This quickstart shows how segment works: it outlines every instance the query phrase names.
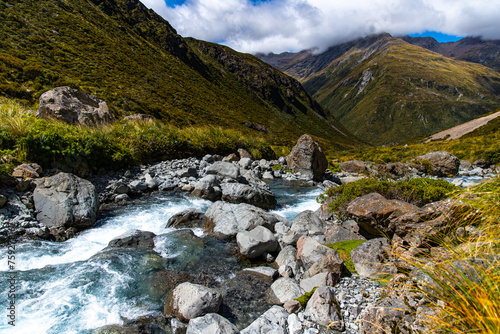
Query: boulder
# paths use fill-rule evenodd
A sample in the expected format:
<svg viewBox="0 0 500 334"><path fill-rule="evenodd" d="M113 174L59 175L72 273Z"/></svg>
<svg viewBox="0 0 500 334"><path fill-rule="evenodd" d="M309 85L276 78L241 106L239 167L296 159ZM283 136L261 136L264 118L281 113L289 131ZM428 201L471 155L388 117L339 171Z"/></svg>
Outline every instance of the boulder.
<svg viewBox="0 0 500 334"><path fill-rule="evenodd" d="M307 135L303 135L298 140L296 145L292 149L291 153L286 157L287 165L295 172L299 172L308 179L319 180L324 174L328 166L328 162L325 155L317 142L313 140L311 136Z"/></svg>
<svg viewBox="0 0 500 334"><path fill-rule="evenodd" d="M258 226L250 231L245 231L239 232L236 236L236 240L239 247L240 253L244 256L248 258L253 258L257 257L261 255L265 252L273 252L278 248L278 243L272 232L266 228L262 226Z"/></svg>
<svg viewBox="0 0 500 334"><path fill-rule="evenodd" d="M321 244L317 241L310 237L304 236L299 239L297 243L297 259L301 260L302 263L306 269L309 269L314 263L322 258L326 255L331 255L336 258L340 258L336 250L332 249Z"/></svg>
<svg viewBox="0 0 500 334"><path fill-rule="evenodd" d="M246 204L235 204L219 201L212 204L206 212L203 221L205 229L208 231L224 237L236 236L238 232L251 230L258 226L263 226L274 232L274 225L280 221L287 225L291 225L291 222L285 218L273 213L269 213L257 207Z"/></svg>
<svg viewBox="0 0 500 334"><path fill-rule="evenodd" d="M171 227L175 228L190 227L188 228L197 227L201 227L203 222L204 213L196 208L189 208L184 210L173 215L168 221L166 225L166 229Z"/></svg>
<svg viewBox="0 0 500 334"><path fill-rule="evenodd" d="M299 213L295 218L291 227L291 231L296 230L301 231L303 235L319 235L324 234L324 222L315 212L310 210L306 210L306 211Z"/></svg>
<svg viewBox="0 0 500 334"><path fill-rule="evenodd" d="M283 306L283 307L289 314L296 313L300 312L302 310L302 306L299 301L295 300L293 300L286 302Z"/></svg>
<svg viewBox="0 0 500 334"><path fill-rule="evenodd" d="M222 191L222 200L232 203L245 203L249 204L265 209L273 209L277 206L277 201L275 195L269 190L263 187L259 187L256 185L250 185L238 183L222 183L220 187Z"/></svg>
<svg viewBox="0 0 500 334"><path fill-rule="evenodd" d="M273 283L269 289L266 294L266 298L269 304L282 305L288 301L295 299L303 295L305 292L300 286L297 281L291 278L285 277L281 277Z"/></svg>
<svg viewBox="0 0 500 334"><path fill-rule="evenodd" d="M330 272L323 272L310 277L301 279L300 282L300 286L304 291L309 292L313 290L313 289L317 287L330 286L335 286L336 284L339 280L339 278L334 278L332 273Z"/></svg>
<svg viewBox="0 0 500 334"><path fill-rule="evenodd" d="M50 228L74 228L77 230L82 230L90 227L95 223L98 206L98 197L94 185L90 182L68 173L60 173L54 176L36 180L36 187L33 194L34 205L37 213L37 220Z"/></svg>
<svg viewBox="0 0 500 334"><path fill-rule="evenodd" d="M415 174L419 171L409 165L399 162L395 163L390 163L383 165L378 165L372 166L372 169L376 171L380 177L387 177L393 179L397 179L407 177Z"/></svg>
<svg viewBox="0 0 500 334"><path fill-rule="evenodd" d="M485 159L479 159L473 162L473 164L474 168L480 167L478 168L486 169L490 167L491 163L491 162Z"/></svg>
<svg viewBox="0 0 500 334"><path fill-rule="evenodd" d="M154 237L156 236L154 233L146 231L135 230L131 230L123 234L112 240L108 243L108 247L130 248L139 249L144 248L153 249L155 245L154 242Z"/></svg>
<svg viewBox="0 0 500 334"><path fill-rule="evenodd" d="M374 235L384 235L392 236L397 228L397 218L405 214L416 212L420 210L417 206L398 200L388 200L378 193L373 193L357 198L350 203L347 208L348 214L355 217L361 227L368 232Z"/></svg>
<svg viewBox="0 0 500 334"><path fill-rule="evenodd" d="M436 151L438 152L433 152L420 156L416 157L416 161L428 161L432 167L432 174L441 177L451 176L455 176L458 172L460 164L460 160L455 156L447 152L443 151Z"/></svg>
<svg viewBox="0 0 500 334"><path fill-rule="evenodd" d="M317 261L304 273L304 277L307 278L312 277L320 273L331 273L332 275L333 284L335 284L339 281L342 276L344 272L344 261L340 257L337 251L333 252L329 252Z"/></svg>
<svg viewBox="0 0 500 334"><path fill-rule="evenodd" d="M391 260L391 253L390 255L391 247L389 241L385 238L378 238L369 240L361 244L353 250L351 252L351 259L358 274L364 278L374 278L386 275L397 274L397 268Z"/></svg>
<svg viewBox="0 0 500 334"><path fill-rule="evenodd" d="M210 333L219 334L236 334L240 333L236 327L230 322L225 318L215 313L210 313L200 317L195 318L190 320L185 334L206 334Z"/></svg>
<svg viewBox="0 0 500 334"><path fill-rule="evenodd" d="M289 315L283 307L277 306L273 306L261 316L246 328L241 331L241 334L262 334L266 333L279 334L288 334L288 317Z"/></svg>
<svg viewBox="0 0 500 334"><path fill-rule="evenodd" d="M77 123L85 125L95 125L112 122L113 118L105 101L72 88L64 86L55 88L44 93L40 96L37 117L40 118L50 117L62 120L69 123Z"/></svg>
<svg viewBox="0 0 500 334"><path fill-rule="evenodd" d="M214 201L221 200L222 192L220 188L220 178L216 175L206 175L206 176L197 181L194 186L194 190L192 191L192 195L200 198L209 200Z"/></svg>
<svg viewBox="0 0 500 334"><path fill-rule="evenodd" d="M364 310L361 314L359 320L359 334L379 334L394 333L397 328L397 333L404 334L408 334L412 333L411 326L415 317L414 311L410 309L402 299L387 297L378 301Z"/></svg>
<svg viewBox="0 0 500 334"><path fill-rule="evenodd" d="M342 162L339 164L339 168L341 172L348 173L364 174L368 174L368 170L365 162L358 160L352 160L350 161Z"/></svg>
<svg viewBox="0 0 500 334"><path fill-rule="evenodd" d="M237 154L233 153L230 154L222 159L222 162L237 162L239 159Z"/></svg>
<svg viewBox="0 0 500 334"><path fill-rule="evenodd" d="M265 266L262 266L258 267L254 267L243 269L244 272L249 272L254 273L265 276L270 279L274 279L277 276L278 272L277 270L270 267Z"/></svg>
<svg viewBox="0 0 500 334"><path fill-rule="evenodd" d="M359 233L360 231L358 224L355 221L351 220L334 226L327 229L325 233L325 244L331 244L343 241L356 240L367 239Z"/></svg>
<svg viewBox="0 0 500 334"><path fill-rule="evenodd" d="M243 169L249 169L251 166L253 161L252 159L247 157L248 158L241 158L238 163Z"/></svg>
<svg viewBox="0 0 500 334"><path fill-rule="evenodd" d="M288 266L290 267L294 275L298 274L300 269L300 265L297 260L297 250L295 247L291 246L285 246L280 252L275 260L278 265L280 268Z"/></svg>
<svg viewBox="0 0 500 334"><path fill-rule="evenodd" d="M31 164L22 164L14 168L12 175L12 177L21 179L32 178L39 178L42 173L42 169L38 164L34 163L29 163Z"/></svg>
<svg viewBox="0 0 500 334"><path fill-rule="evenodd" d="M239 168L232 163L231 162L227 162L219 161L221 162L216 162L208 167L207 166L206 173L206 174L211 175L217 175L222 178L229 178L236 179L240 176L240 172Z"/></svg>
<svg viewBox="0 0 500 334"><path fill-rule="evenodd" d="M239 148L237 151L241 159L246 158L250 158L248 159L254 160L254 157L246 150L242 148Z"/></svg>
<svg viewBox="0 0 500 334"><path fill-rule="evenodd" d="M192 319L205 315L205 314L218 312L222 303L222 297L218 292L214 290L201 285L186 282L177 286L171 293L164 307L164 314L171 314L178 318L181 322L187 322Z"/></svg>
<svg viewBox="0 0 500 334"><path fill-rule="evenodd" d="M315 291L308 302L304 313L309 319L318 324L325 327L329 327L335 330L342 330L343 327L342 322L342 317L340 313L340 309L335 298L333 287L322 286Z"/></svg>

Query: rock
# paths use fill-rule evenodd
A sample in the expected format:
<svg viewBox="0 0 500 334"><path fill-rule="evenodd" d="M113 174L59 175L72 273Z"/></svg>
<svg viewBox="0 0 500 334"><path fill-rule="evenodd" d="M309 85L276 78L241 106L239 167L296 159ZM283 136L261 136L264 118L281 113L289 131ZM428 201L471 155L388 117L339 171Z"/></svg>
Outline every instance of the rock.
<svg viewBox="0 0 500 334"><path fill-rule="evenodd" d="M368 174L369 173L366 165L365 162L357 160L353 160L349 161L339 163L339 168L341 172L348 173L364 174Z"/></svg>
<svg viewBox="0 0 500 334"><path fill-rule="evenodd" d="M171 324L172 334L186 334L187 329L188 325L181 322L175 318L174 318L172 319L171 320Z"/></svg>
<svg viewBox="0 0 500 334"><path fill-rule="evenodd" d="M245 203L259 207L263 209L270 210L275 208L277 204L277 201L275 196L270 190L252 185L243 184L239 183L222 183L220 187L222 191L222 200L232 203Z"/></svg>
<svg viewBox="0 0 500 334"><path fill-rule="evenodd" d="M241 331L241 334L262 334L266 333L279 334L288 334L287 327L287 322L289 314L285 310L284 308L277 306L273 306L260 317L254 321L251 325Z"/></svg>
<svg viewBox="0 0 500 334"><path fill-rule="evenodd" d="M328 162L318 143L312 139L312 137L308 135L303 135L298 140L296 145L292 149L291 153L286 157L287 165L295 172L299 172L308 179L318 180L323 176L328 165Z"/></svg>
<svg viewBox="0 0 500 334"><path fill-rule="evenodd" d="M289 266L291 269L294 275L298 275L300 268L300 266L297 260L297 250L295 247L291 246L287 246L281 250L276 259L276 262L280 268L283 267Z"/></svg>
<svg viewBox="0 0 500 334"><path fill-rule="evenodd" d="M346 175L348 176L343 176L339 177L339 180L341 184L346 184L358 181L359 180L366 178L366 176L360 175L357 176L353 175Z"/></svg>
<svg viewBox="0 0 500 334"><path fill-rule="evenodd" d="M93 95L89 95L69 87L58 87L43 93L40 97L37 115L38 118L50 117L62 120L69 123L77 123L87 125L95 125L112 122L113 118L106 103Z"/></svg>
<svg viewBox="0 0 500 334"><path fill-rule="evenodd" d="M298 250L297 255L297 259L301 260L305 268L308 269L317 261L324 257L326 255L331 255L336 258L340 258L336 250L327 247L321 244L317 241L310 237L304 236L299 239L297 243L297 248Z"/></svg>
<svg viewBox="0 0 500 334"><path fill-rule="evenodd" d="M129 186L125 184L122 180L118 180L118 181L114 183L111 187L113 193L120 195L121 194L127 194L131 191L130 190Z"/></svg>
<svg viewBox="0 0 500 334"><path fill-rule="evenodd" d="M257 207L246 204L235 204L219 201L212 204L206 212L204 219L204 226L207 231L215 233L224 237L235 236L238 232L251 230L258 226L263 226L272 231L274 230L274 225L279 222L283 222L287 225L291 225L291 222L287 220L287 219L276 214L269 213Z"/></svg>
<svg viewBox="0 0 500 334"><path fill-rule="evenodd" d="M187 227L191 228L194 227L201 227L203 222L204 213L196 208L189 208L184 210L173 215L168 221L165 228L174 227L172 228Z"/></svg>
<svg viewBox="0 0 500 334"><path fill-rule="evenodd" d="M152 177L149 173L146 173L145 176L145 182L148 188L151 189L156 189L158 186L158 181Z"/></svg>
<svg viewBox="0 0 500 334"><path fill-rule="evenodd" d="M220 178L216 175L206 175L206 176L197 181L194 186L194 190L192 192L193 196L205 199L212 201L216 201L221 199L222 193L220 186Z"/></svg>
<svg viewBox="0 0 500 334"><path fill-rule="evenodd" d="M219 315L214 313L210 313L203 316L195 318L189 321L187 329L186 334L206 334L210 333L219 334L236 334L240 333L236 327L226 319Z"/></svg>
<svg viewBox="0 0 500 334"><path fill-rule="evenodd" d="M294 246L296 245L298 240L302 237L305 232L300 230L295 230L288 232L281 236L281 242L286 245L290 245Z"/></svg>
<svg viewBox="0 0 500 334"><path fill-rule="evenodd" d="M307 304L304 315L308 317L314 322L325 327L329 326L331 329L338 330L342 330L342 318L339 307L335 298L334 291L332 287L323 286L318 288L313 294Z"/></svg>
<svg viewBox="0 0 500 334"><path fill-rule="evenodd" d="M264 126L260 124L251 122L245 122L244 125L249 128L258 131L263 132L267 134L268 132L267 128Z"/></svg>
<svg viewBox="0 0 500 334"><path fill-rule="evenodd" d="M238 163L243 169L249 169L251 167L253 160L250 158L241 158Z"/></svg>
<svg viewBox="0 0 500 334"><path fill-rule="evenodd" d="M245 231L239 232L236 236L236 240L239 247L240 253L244 256L248 258L253 258L257 257L261 255L265 252L272 252L276 250L278 246L278 243L272 232L266 228L261 226L258 226L250 231Z"/></svg>
<svg viewBox="0 0 500 334"><path fill-rule="evenodd" d="M288 301L295 299L303 295L305 291L301 288L297 281L291 278L285 277L281 277L273 283L267 292L266 299L270 305L271 304L282 305Z"/></svg>
<svg viewBox="0 0 500 334"><path fill-rule="evenodd" d="M60 173L54 176L36 180L37 185L34 191L33 196L34 205L37 212L37 220L50 228L74 228L79 231L90 227L95 223L98 206L98 197L94 185L88 181L68 173Z"/></svg>
<svg viewBox="0 0 500 334"><path fill-rule="evenodd" d="M420 156L416 157L416 161L421 161L425 160L429 162L432 167L432 174L441 177L452 176L457 175L460 164L460 160L455 156L447 152L443 151L439 151L437 152L433 152Z"/></svg>
<svg viewBox="0 0 500 334"><path fill-rule="evenodd" d="M356 218L359 225L363 227L364 230L374 235L386 235L391 236L394 234L397 227L396 222L399 217L405 214L417 212L420 210L417 206L401 201L395 200L388 200L378 193L373 193L357 198L350 203L347 208L347 212Z"/></svg>
<svg viewBox="0 0 500 334"><path fill-rule="evenodd" d="M237 162L239 159L237 154L233 153L231 154L230 154L222 159L222 162Z"/></svg>
<svg viewBox="0 0 500 334"><path fill-rule="evenodd" d="M353 250L351 252L351 259L357 272L361 277L368 278L374 278L390 274L388 275L397 274L397 267L391 262L390 253L391 248L389 241L385 238L378 238L369 240L361 244Z"/></svg>
<svg viewBox="0 0 500 334"><path fill-rule="evenodd" d="M136 114L134 114L126 116L123 117L124 120L138 122L154 122L154 117L144 114L138 113Z"/></svg>
<svg viewBox="0 0 500 334"><path fill-rule="evenodd" d="M255 267L243 269L243 271L255 273L265 276L271 279L273 279L277 276L278 272L277 270L270 267L260 266L262 267Z"/></svg>
<svg viewBox="0 0 500 334"><path fill-rule="evenodd" d="M408 334L412 333L410 326L415 316L412 311L403 300L389 297L387 297L378 301L373 305L364 310L360 316L359 323L359 334L379 334L394 333L397 328L397 333Z"/></svg>
<svg viewBox="0 0 500 334"><path fill-rule="evenodd" d="M352 224L348 225L344 223L338 225L334 225L333 227L327 229L325 235L325 244L331 244L343 241L367 239L359 233L359 227L355 221L351 220Z"/></svg>
<svg viewBox="0 0 500 334"><path fill-rule="evenodd" d="M269 172L271 171L267 171L263 173L262 178L263 179L271 180L275 178L274 177L273 173Z"/></svg>
<svg viewBox="0 0 500 334"><path fill-rule="evenodd" d="M0 194L0 208L3 208L6 204L8 200L7 199L5 196Z"/></svg>
<svg viewBox="0 0 500 334"><path fill-rule="evenodd" d="M186 185L184 185L181 189L182 191L187 192L192 192L194 190L194 186L190 184Z"/></svg>
<svg viewBox="0 0 500 334"><path fill-rule="evenodd" d="M334 279L332 273L330 272L322 272L311 277L300 280L300 286L304 291L308 292L312 291L315 287L332 286L333 286L338 282L340 277Z"/></svg>
<svg viewBox="0 0 500 334"><path fill-rule="evenodd" d="M337 251L328 253L317 261L304 273L304 277L307 278L312 277L318 274L327 272L332 274L332 280L334 285L339 281L343 274L344 270L344 263Z"/></svg>
<svg viewBox="0 0 500 334"><path fill-rule="evenodd" d="M211 175L217 175L222 178L229 178L236 179L239 177L240 173L239 168L233 164L229 162L216 162L210 166L206 168L206 174Z"/></svg>
<svg viewBox="0 0 500 334"><path fill-rule="evenodd" d="M239 148L237 151L240 158L241 159L246 158L250 158L248 159L254 160L254 157L246 150L242 148Z"/></svg>
<svg viewBox="0 0 500 334"><path fill-rule="evenodd" d="M197 177L198 175L196 168L188 167L190 168L184 168L175 172L178 177Z"/></svg>
<svg viewBox="0 0 500 334"><path fill-rule="evenodd" d="M302 324L300 320L296 314L290 314L287 321L288 321L288 334L302 334L304 333ZM289 310L286 311L290 313L292 312L287 311Z"/></svg>
<svg viewBox="0 0 500 334"><path fill-rule="evenodd" d="M146 248L153 249L155 245L154 242L154 237L156 236L154 233L146 231L135 230L131 230L121 235L114 239L109 242L108 247L133 248L137 249Z"/></svg>
<svg viewBox="0 0 500 334"><path fill-rule="evenodd" d="M134 180L129 184L130 188L133 192L138 193L142 192L148 189L148 185L144 182L140 180Z"/></svg>
<svg viewBox="0 0 500 334"><path fill-rule="evenodd" d="M171 314L177 317L180 321L185 322L204 315L210 313L218 312L222 302L222 296L216 291L204 286L186 282L177 286L171 293L165 305L164 312L166 314Z"/></svg>
<svg viewBox="0 0 500 334"><path fill-rule="evenodd" d="M22 164L14 168L12 175L12 177L21 179L32 178L39 178L42 171L41 167L37 164L33 163L29 164Z"/></svg>
<svg viewBox="0 0 500 334"><path fill-rule="evenodd" d="M479 159L473 162L473 164L474 168L480 167L478 168L486 169L490 167L491 163L491 162L485 159Z"/></svg>
<svg viewBox="0 0 500 334"><path fill-rule="evenodd" d="M465 160L461 160L460 163L459 167L459 171L468 171L473 169L472 165L469 161Z"/></svg>
<svg viewBox="0 0 500 334"><path fill-rule="evenodd" d="M159 270L151 273L144 282L145 288L149 296L154 299L159 301L162 300L164 301L175 287L182 283L187 282L193 282L194 278L186 272L175 270ZM161 261L161 257L159 260Z"/></svg>
<svg viewBox="0 0 500 334"><path fill-rule="evenodd" d="M314 212L310 210L306 210L306 211L299 213L295 218L291 227L291 230L297 230L302 232L302 234L311 236L314 235L319 235L324 234L324 221Z"/></svg>
<svg viewBox="0 0 500 334"><path fill-rule="evenodd" d="M394 179L398 179L411 176L412 175L417 174L417 170L411 166L400 162L390 163L383 165L378 165L372 166L372 171L376 171L379 177L384 177Z"/></svg>
<svg viewBox="0 0 500 334"><path fill-rule="evenodd" d="M283 306L284 309L290 314L297 313L302 310L302 306L299 301L295 300L289 300L291 301L287 301Z"/></svg>

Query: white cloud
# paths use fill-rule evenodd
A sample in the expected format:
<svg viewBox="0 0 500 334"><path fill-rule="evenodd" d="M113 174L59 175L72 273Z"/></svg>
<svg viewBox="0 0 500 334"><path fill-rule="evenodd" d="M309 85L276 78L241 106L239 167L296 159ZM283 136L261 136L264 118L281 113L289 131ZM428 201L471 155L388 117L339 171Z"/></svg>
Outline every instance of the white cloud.
<svg viewBox="0 0 500 334"><path fill-rule="evenodd" d="M303 49L317 47L323 50L329 46L373 33L388 32L396 36L411 33L418 33L428 30L459 36L472 35L480 35L490 39L500 39L500 6L491 0L307 0L272 0L254 5L248 0L188 0L182 5L172 8L166 6L164 0L141 0L147 7L152 8L166 19L181 35L224 44L243 52L267 52L298 51Z"/></svg>

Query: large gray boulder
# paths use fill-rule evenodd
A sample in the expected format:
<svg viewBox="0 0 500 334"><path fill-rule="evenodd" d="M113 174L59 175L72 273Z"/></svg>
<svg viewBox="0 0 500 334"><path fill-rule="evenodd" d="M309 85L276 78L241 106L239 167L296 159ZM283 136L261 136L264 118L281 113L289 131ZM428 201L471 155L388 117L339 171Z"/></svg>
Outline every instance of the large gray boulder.
<svg viewBox="0 0 500 334"><path fill-rule="evenodd" d="M239 247L240 253L244 256L248 258L253 258L257 257L261 255L265 252L273 252L278 248L278 243L272 232L266 228L262 226L258 226L250 231L245 231L239 232L236 236L236 240Z"/></svg>
<svg viewBox="0 0 500 334"><path fill-rule="evenodd" d="M291 153L286 157L287 165L295 172L299 172L308 179L319 180L324 175L325 171L328 166L328 162L325 155L317 142L313 140L311 136L305 134L298 139L297 143L292 149Z"/></svg>
<svg viewBox="0 0 500 334"><path fill-rule="evenodd" d="M240 333L236 327L225 318L215 313L211 313L203 316L195 318L189 321L189 324L186 331L186 334L206 334L210 333L219 334L236 334Z"/></svg>
<svg viewBox="0 0 500 334"><path fill-rule="evenodd" d="M222 191L222 200L232 203L245 203L259 207L263 209L270 210L275 208L277 204L276 196L267 188L253 184L231 183L222 183L220 187Z"/></svg>
<svg viewBox="0 0 500 334"><path fill-rule="evenodd" d="M262 334L266 333L279 334L288 334L288 318L289 314L285 309L279 306L274 306L253 322L246 328L241 331L241 334Z"/></svg>
<svg viewBox="0 0 500 334"><path fill-rule="evenodd" d="M278 255L275 260L279 267L280 268L284 268L288 265L290 267L294 275L298 274L300 270L300 265L297 259L297 249L290 245L283 248Z"/></svg>
<svg viewBox="0 0 500 334"><path fill-rule="evenodd" d="M340 258L337 251L321 244L317 241L310 237L304 236L299 239L297 243L297 259L301 260L305 268L308 269L316 262L324 257L324 256L331 255L336 258Z"/></svg>
<svg viewBox="0 0 500 334"><path fill-rule="evenodd" d="M322 286L315 291L308 302L304 313L309 319L318 324L325 327L330 326L331 329L342 330L342 317L340 313L340 309L335 298L333 287Z"/></svg>
<svg viewBox="0 0 500 334"><path fill-rule="evenodd" d="M98 206L98 198L96 190L93 184L72 174L66 173L60 173L54 176L40 179L36 181L36 187L33 194L34 205L37 213L37 220L50 228L74 228L77 230L82 230L91 227L95 223Z"/></svg>
<svg viewBox="0 0 500 334"><path fill-rule="evenodd" d="M213 175L217 175L223 178L229 178L236 179L240 176L240 172L239 167L230 162L226 162L220 161L209 166L206 170L206 174Z"/></svg>
<svg viewBox="0 0 500 334"><path fill-rule="evenodd" d="M192 193L193 196L213 201L216 201L221 199L222 192L220 186L220 178L216 175L206 175L195 183Z"/></svg>
<svg viewBox="0 0 500 334"><path fill-rule="evenodd" d="M247 204L235 204L219 201L212 204L206 212L204 218L204 225L205 229L218 235L225 237L234 237L238 232L251 230L258 226L263 226L274 232L275 223L281 222L290 227L291 223L288 219L276 214L269 213L257 207Z"/></svg>
<svg viewBox="0 0 500 334"><path fill-rule="evenodd" d="M416 157L416 160L421 161L421 162L425 160L429 162L432 167L432 174L440 177L447 176L454 176L458 173L460 165L460 160L455 156L445 151L436 151L438 152L433 152L420 156Z"/></svg>
<svg viewBox="0 0 500 334"><path fill-rule="evenodd" d="M37 117L42 118L50 117L62 120L69 123L77 123L87 125L94 125L111 122L113 118L105 101L101 100L96 97L66 86L55 88L44 93L40 96Z"/></svg>
<svg viewBox="0 0 500 334"><path fill-rule="evenodd" d="M171 228L182 228L186 227L190 228L195 227L201 227L203 222L204 213L198 209L194 208L188 208L173 215L168 221L165 228L173 227Z"/></svg>
<svg viewBox="0 0 500 334"><path fill-rule="evenodd" d="M310 236L315 235L319 235L324 234L325 230L324 229L324 222L315 212L310 210L306 210L306 211L299 213L295 218L291 227L292 232L294 230L300 231L304 235L308 235Z"/></svg>
<svg viewBox="0 0 500 334"><path fill-rule="evenodd" d="M397 274L397 268L391 260L391 247L388 240L385 238L378 238L369 240L361 244L353 250L351 252L351 259L358 274L364 278L374 278L386 275Z"/></svg>
<svg viewBox="0 0 500 334"><path fill-rule="evenodd" d="M186 282L177 286L171 293L165 305L164 310L164 314L171 314L177 317L181 322L187 322L192 319L202 316L209 313L214 313L218 312L222 303L222 297L217 291L201 285Z"/></svg>
<svg viewBox="0 0 500 334"><path fill-rule="evenodd" d="M295 299L303 295L305 292L300 286L298 282L294 279L286 277L281 277L273 283L267 292L266 297L267 301L271 304L282 305L288 301Z"/></svg>

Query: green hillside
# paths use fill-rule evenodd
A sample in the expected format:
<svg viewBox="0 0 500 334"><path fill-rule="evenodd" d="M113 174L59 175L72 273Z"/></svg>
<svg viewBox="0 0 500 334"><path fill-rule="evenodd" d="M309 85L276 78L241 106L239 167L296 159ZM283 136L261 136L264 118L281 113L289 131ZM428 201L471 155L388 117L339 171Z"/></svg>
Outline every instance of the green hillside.
<svg viewBox="0 0 500 334"><path fill-rule="evenodd" d="M40 95L51 88L67 85L106 100L112 112L117 116L134 113L146 113L178 127L213 125L239 130L244 133L262 136L274 145L290 145L303 133L310 133L323 144L333 147L346 147L360 144L329 113L313 100L298 82L252 56L237 53L224 47L179 36L169 24L153 11L148 9L137 0L48 0L0 1L0 95L17 99L35 108ZM244 122L258 123L267 127L269 135L245 127Z"/></svg>
<svg viewBox="0 0 500 334"><path fill-rule="evenodd" d="M384 34L348 43L334 47L321 54L299 59L280 67L285 72L299 79L310 93L354 134L373 144L380 145L402 142L423 135L454 126L496 109L500 104L500 74L492 69L476 64L449 58Z"/></svg>

